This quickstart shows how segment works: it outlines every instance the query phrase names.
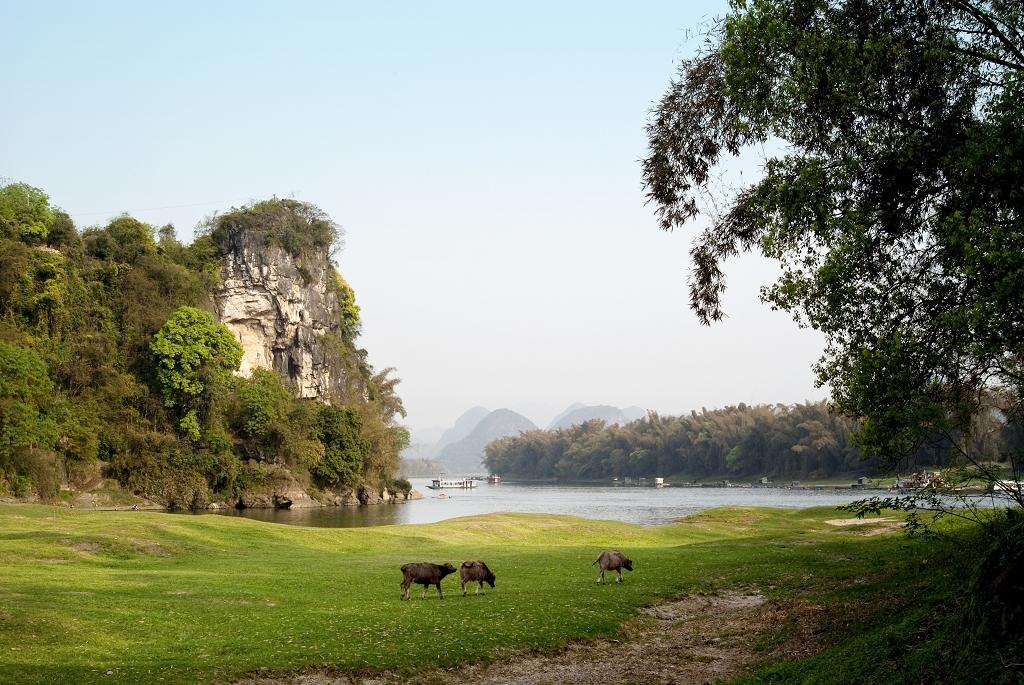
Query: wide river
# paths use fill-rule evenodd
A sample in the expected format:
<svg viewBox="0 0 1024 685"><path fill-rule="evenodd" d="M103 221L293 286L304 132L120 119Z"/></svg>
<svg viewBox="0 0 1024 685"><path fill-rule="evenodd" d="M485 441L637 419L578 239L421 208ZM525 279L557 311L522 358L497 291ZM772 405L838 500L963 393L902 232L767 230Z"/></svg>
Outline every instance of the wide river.
<svg viewBox="0 0 1024 685"><path fill-rule="evenodd" d="M457 517L498 512L520 512L565 514L594 519L614 520L645 525L661 525L710 508L726 506L761 506L795 508L843 504L879 493L860 490L797 490L774 488L615 487L590 484L582 485L520 483L506 482L494 486L480 481L475 489L435 491L428 489L429 479L410 479L415 489L424 494L424 499L385 505L284 510L263 509L233 510L218 513L284 524L325 527L359 527L384 525L429 523Z"/></svg>

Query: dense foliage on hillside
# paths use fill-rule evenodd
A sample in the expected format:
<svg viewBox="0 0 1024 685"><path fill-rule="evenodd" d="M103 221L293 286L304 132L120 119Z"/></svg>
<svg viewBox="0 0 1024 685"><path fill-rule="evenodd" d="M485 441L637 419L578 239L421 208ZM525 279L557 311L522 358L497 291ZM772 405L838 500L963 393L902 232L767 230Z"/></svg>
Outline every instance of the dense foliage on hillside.
<svg viewBox="0 0 1024 685"><path fill-rule="evenodd" d="M0 188L0 494L55 496L62 482L80 485L105 473L136 493L172 506L199 507L213 498L229 499L293 479L309 489L378 481L391 476L408 435L393 420L404 413L390 369L375 374L354 342L360 328L352 289L335 273L343 322L341 338L332 342L348 362L346 391L327 404L297 399L275 372L258 370L245 379L234 375L242 355L238 341L208 313L211 291L218 281L220 257L229 247L224 239L242 223L295 255L332 251L339 243L339 228L315 206L288 200L267 200L214 217L200 237L187 246L178 241L171 226L156 229L127 215L79 233L68 215L51 205L45 192L19 182Z"/></svg>
<svg viewBox="0 0 1024 685"><path fill-rule="evenodd" d="M742 403L736 406L675 417L650 413L647 417L622 426L608 425L597 419L565 429L531 431L494 441L486 446L486 464L492 472L514 477L544 479L594 479L683 475L690 478L723 477L824 478L839 474L874 472L878 461L864 458L852 441L855 422L829 411L825 403L749 406ZM986 443L977 447L997 459L1003 444L1021 440L995 419L985 430L979 430L974 439ZM938 441L921 450L903 465L908 469L917 464L939 465L947 462L950 445Z"/></svg>

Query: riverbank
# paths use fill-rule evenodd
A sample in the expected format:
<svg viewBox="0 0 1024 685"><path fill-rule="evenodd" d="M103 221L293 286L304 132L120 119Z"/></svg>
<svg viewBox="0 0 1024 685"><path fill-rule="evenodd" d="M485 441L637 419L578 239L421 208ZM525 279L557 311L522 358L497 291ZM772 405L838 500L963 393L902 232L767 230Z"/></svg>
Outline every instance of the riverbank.
<svg viewBox="0 0 1024 685"><path fill-rule="evenodd" d="M0 682L227 682L251 674L276 677L320 667L334 673L410 673L502 658L520 650L554 650L571 640L622 639L621 626L640 608L680 597L756 591L774 606L811 606L821 650L834 649L898 616L940 609L960 571L951 561L956 544L906 539L885 522L856 526L831 526L835 508L784 510L740 508L707 512L670 526L648 527L551 515L498 514L457 519L429 525L347 529L317 529L268 525L237 518L172 516L146 512L92 512L23 505L0 507ZM484 558L497 575L496 587L484 596L461 598L454 576L443 583L446 599L399 601L399 566L409 561L458 561ZM622 548L638 563L622 585L595 586L592 562L601 548ZM759 632L745 671L792 658L783 646L793 628L784 622Z"/></svg>
<svg viewBox="0 0 1024 685"><path fill-rule="evenodd" d="M423 499L423 495L406 482L400 487L389 485L373 487L364 484L354 487L343 486L332 490L308 490L290 481L284 487L246 493L234 498L213 500L201 509L189 510L195 512L214 512L228 510L268 510L315 509L343 507L356 507L408 502ZM114 479L99 479L90 487L81 489L61 488L53 501L41 501L37 495L18 497L0 495L0 504L44 504L81 510L102 511L180 511L175 507L170 507L134 494L124 489Z"/></svg>
<svg viewBox="0 0 1024 685"><path fill-rule="evenodd" d="M408 506L276 510L272 509L220 510L214 513L250 518L267 522L304 526L351 527L432 523L454 518L504 512L563 514L598 520L611 520L650 526L667 525L678 519L710 509L722 507L767 507L800 508L846 504L867 496L863 491L843 490L806 490L759 488L652 488L614 487L609 484L526 484L512 481L494 485L483 483L473 489L428 490L428 479L412 479L410 484L426 493L424 500Z"/></svg>
<svg viewBox="0 0 1024 685"><path fill-rule="evenodd" d="M572 480L554 479L538 480L507 478L502 482L524 485L556 485L602 487L606 486L623 487L685 487L724 488L755 488L820 490L824 489L853 490L861 489L878 490L889 490L896 481L896 477L865 477L859 481L860 477L801 480L780 479L763 481L758 478L727 476L716 476L696 478L683 475L662 478L662 483L658 484L655 478L635 478L584 480Z"/></svg>

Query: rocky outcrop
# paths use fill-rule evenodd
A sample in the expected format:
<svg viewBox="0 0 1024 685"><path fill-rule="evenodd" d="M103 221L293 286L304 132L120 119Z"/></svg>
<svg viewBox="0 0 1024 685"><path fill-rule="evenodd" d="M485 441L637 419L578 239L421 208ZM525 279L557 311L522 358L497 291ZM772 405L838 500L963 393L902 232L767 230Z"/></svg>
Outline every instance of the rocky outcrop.
<svg viewBox="0 0 1024 685"><path fill-rule="evenodd" d="M350 488L345 488L340 491L327 491L323 492L319 499L322 506L359 506L360 502L355 491Z"/></svg>
<svg viewBox="0 0 1024 685"><path fill-rule="evenodd" d="M361 505L372 505L379 504L385 501L376 489L362 485L357 489L357 497Z"/></svg>
<svg viewBox="0 0 1024 685"><path fill-rule="evenodd" d="M406 501L423 499L423 495L414 489L407 492L387 488L379 489L364 484L356 487L340 486L336 490L317 491L317 498L312 497L299 482L288 477L267 491L244 493L236 499L209 502L201 507L211 511L230 509L298 509L339 506L357 506L371 504L400 503ZM165 510L165 505L133 495L121 487L115 479L101 479L92 490L64 489L68 508L92 510ZM0 497L0 504L17 503L37 503L42 502L37 495L22 497Z"/></svg>
<svg viewBox="0 0 1024 685"><path fill-rule="evenodd" d="M288 487L270 492L254 493L247 493L240 497L234 505L238 509L255 508L276 508L280 509L340 506L353 506L381 504L423 499L422 494L413 489L407 494L385 488L381 490L365 485L354 488L343 486L336 490L322 491L315 500L302 488L293 484ZM217 503L217 506L207 507L212 509L222 508L228 505Z"/></svg>
<svg viewBox="0 0 1024 685"><path fill-rule="evenodd" d="M235 505L237 509L260 508L273 508L280 509L303 508L321 506L306 493L300 490L285 492L261 493L247 493L241 496Z"/></svg>
<svg viewBox="0 0 1024 685"><path fill-rule="evenodd" d="M274 503L273 495L266 493L247 493L239 498L235 506L239 509L250 509L275 508Z"/></svg>
<svg viewBox="0 0 1024 685"><path fill-rule="evenodd" d="M336 289L332 287L335 276L326 254L304 256L300 262L281 247L266 244L261 235L239 230L228 237L228 247L220 263L221 284L214 290L213 297L217 319L233 333L242 345L244 353L238 374L248 376L256 368L272 369L294 384L298 397L327 401L340 380L329 362L324 343L324 335L339 332L342 320Z"/></svg>

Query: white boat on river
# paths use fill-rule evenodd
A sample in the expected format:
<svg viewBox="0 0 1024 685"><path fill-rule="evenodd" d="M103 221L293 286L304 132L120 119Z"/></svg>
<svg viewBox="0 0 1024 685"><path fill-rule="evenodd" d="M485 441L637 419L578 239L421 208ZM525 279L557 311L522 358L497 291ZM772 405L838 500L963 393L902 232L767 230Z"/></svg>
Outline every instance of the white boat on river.
<svg viewBox="0 0 1024 685"><path fill-rule="evenodd" d="M431 484L426 486L430 489L434 490L451 489L471 489L476 487L476 481L468 478L458 479L438 479L431 480Z"/></svg>

